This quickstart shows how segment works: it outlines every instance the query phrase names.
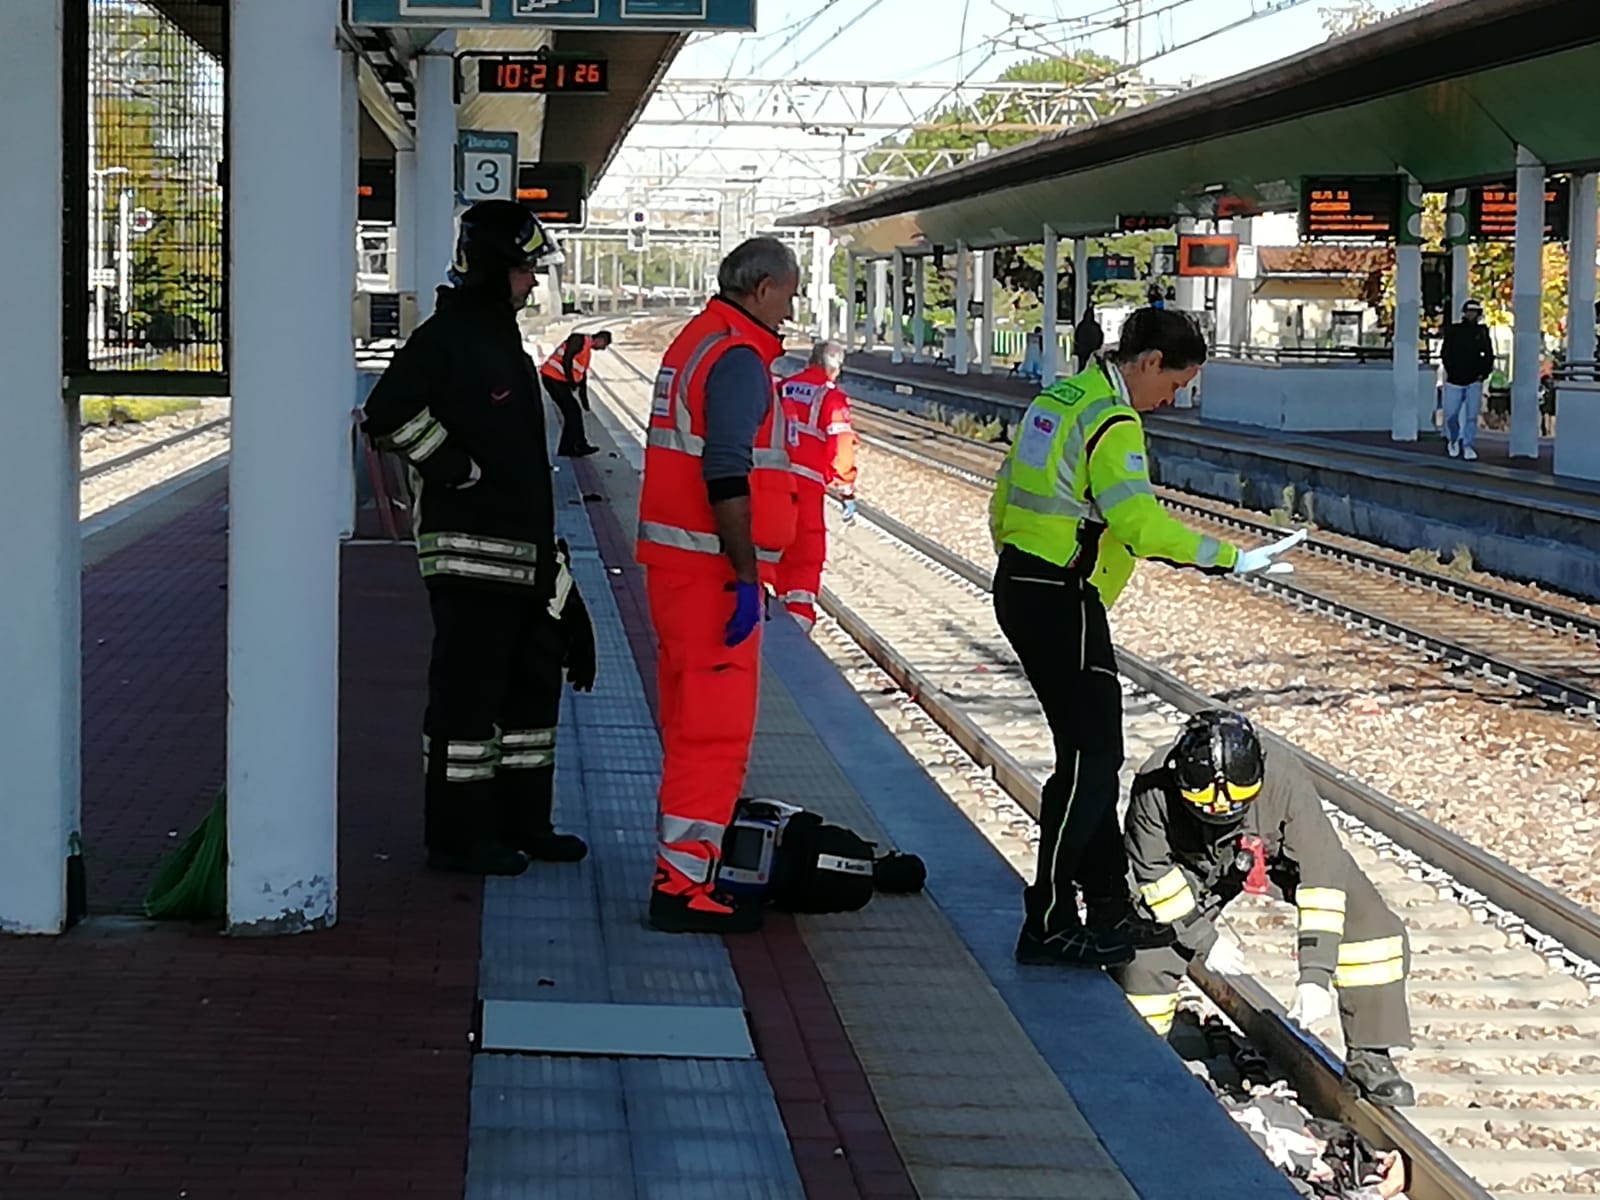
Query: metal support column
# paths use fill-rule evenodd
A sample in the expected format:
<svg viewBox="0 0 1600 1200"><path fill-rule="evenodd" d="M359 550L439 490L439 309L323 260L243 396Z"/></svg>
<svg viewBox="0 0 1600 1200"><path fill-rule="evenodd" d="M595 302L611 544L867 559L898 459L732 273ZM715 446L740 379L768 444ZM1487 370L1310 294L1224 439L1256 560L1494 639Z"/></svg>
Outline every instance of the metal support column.
<svg viewBox="0 0 1600 1200"><path fill-rule="evenodd" d="M1059 350L1058 343L1059 236L1053 227L1046 225L1043 231L1043 310L1041 326L1042 341L1040 363L1041 385L1048 388L1057 378Z"/></svg>
<svg viewBox="0 0 1600 1200"><path fill-rule="evenodd" d="M416 236L418 224L417 175L417 154L415 148L395 150L395 225L393 234L391 279L394 290L400 293L417 292L417 251Z"/></svg>
<svg viewBox="0 0 1600 1200"><path fill-rule="evenodd" d="M882 259L872 259L868 268L867 281L868 285L865 345L867 352L875 351L879 344L879 324L883 317L887 287L887 261Z"/></svg>
<svg viewBox="0 0 1600 1200"><path fill-rule="evenodd" d="M956 285L954 334L956 342L955 351L955 375L968 375L970 365L969 310L972 294L971 267L971 254L965 242L958 241L956 247Z"/></svg>
<svg viewBox="0 0 1600 1200"><path fill-rule="evenodd" d="M918 254L913 260L913 269L912 358L914 362L922 362L926 361L925 314L926 286L926 273L927 257Z"/></svg>
<svg viewBox="0 0 1600 1200"><path fill-rule="evenodd" d="M1177 307L1185 311L1195 314L1201 313L1205 308L1204 278L1180 275L1175 282L1176 302ZM1177 232L1179 236L1196 234L1198 226L1197 221L1191 217L1180 217L1177 223Z"/></svg>
<svg viewBox="0 0 1600 1200"><path fill-rule="evenodd" d="M0 757L5 762L5 782L0 791L0 933L59 934L67 925L67 860L78 837L80 770L80 559L77 407L62 401L63 38L58 5L25 3L7 11L4 37L0 37L0 142L5 148L5 170L0 172L0 208L12 232L0 242L0 306L8 315L0 324L0 361L6 365L6 401L0 407L0 488L12 517L7 537L5 585L0 592Z"/></svg>
<svg viewBox="0 0 1600 1200"><path fill-rule="evenodd" d="M828 341L832 335L832 268L834 244L831 232L823 227L817 227L812 234L811 304L814 327L819 341Z"/></svg>
<svg viewBox="0 0 1600 1200"><path fill-rule="evenodd" d="M1421 246L1417 244L1402 244L1395 247L1395 320L1392 371L1393 400L1391 436L1394 441L1417 441L1419 414L1419 367L1421 300Z"/></svg>
<svg viewBox="0 0 1600 1200"><path fill-rule="evenodd" d="M457 144L457 123L454 96L453 63L454 33L445 32L437 36L417 60L416 212L414 281L417 292L419 321L433 313L436 287L444 282L453 257L455 233L455 160Z"/></svg>
<svg viewBox="0 0 1600 1200"><path fill-rule="evenodd" d="M982 316L982 329L978 355L981 373L987 375L993 372L993 354L995 337L994 296L994 252L993 248L982 251L979 257L980 283L980 301Z"/></svg>
<svg viewBox="0 0 1600 1200"><path fill-rule="evenodd" d="M228 928L236 934L284 934L324 928L336 922L339 550L329 513L336 501L343 446L327 436L329 403L349 393L351 364L349 288L328 274L330 264L347 262L353 234L349 198L340 191L345 122L343 74L349 67L332 37L343 10L338 0L307 0L290 6L264 6L255 0L231 0L232 44L251 48L230 60L230 208L232 228L232 430L228 583ZM293 487L285 487L284 464L294 464Z"/></svg>
<svg viewBox="0 0 1600 1200"><path fill-rule="evenodd" d="M855 252L846 252L846 295L844 301L844 318L842 324L842 335L846 350L852 352L856 349L856 320L858 261Z"/></svg>
<svg viewBox="0 0 1600 1200"><path fill-rule="evenodd" d="M1586 173L1572 176L1571 226L1569 238L1569 301L1567 358L1569 362L1594 362L1596 358L1596 326L1595 309L1596 295L1597 209L1600 205L1596 173Z"/></svg>
<svg viewBox="0 0 1600 1200"><path fill-rule="evenodd" d="M1226 337L1222 339L1226 344L1245 346L1251 342L1252 335L1251 314L1254 281L1236 276L1225 280L1227 295L1226 315L1228 330ZM1232 231L1238 238L1240 247L1253 245L1253 221L1248 218L1236 218L1231 223Z"/></svg>
<svg viewBox="0 0 1600 1200"><path fill-rule="evenodd" d="M1088 279L1089 242L1087 238L1081 237L1073 240L1073 283L1074 287L1072 320L1074 331L1071 346L1075 366L1078 347L1076 340L1076 324L1082 317L1091 297L1091 291Z"/></svg>
<svg viewBox="0 0 1600 1200"><path fill-rule="evenodd" d="M902 307L902 298L904 290L906 257L902 250L896 250L893 255L891 265L890 297L888 306L890 335L889 339L891 362L898 364L904 362L904 349Z"/></svg>
<svg viewBox="0 0 1600 1200"><path fill-rule="evenodd" d="M1518 146L1516 178L1516 220L1513 280L1513 315L1514 331L1510 426L1510 456L1532 458L1537 456L1539 427L1538 394L1542 343L1541 330L1545 171L1544 166L1527 150Z"/></svg>

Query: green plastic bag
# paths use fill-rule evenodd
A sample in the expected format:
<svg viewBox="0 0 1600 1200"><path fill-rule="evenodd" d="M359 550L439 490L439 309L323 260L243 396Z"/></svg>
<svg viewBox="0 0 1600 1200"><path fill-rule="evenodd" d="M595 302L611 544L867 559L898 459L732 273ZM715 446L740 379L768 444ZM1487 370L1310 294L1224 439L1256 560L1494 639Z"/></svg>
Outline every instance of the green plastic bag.
<svg viewBox="0 0 1600 1200"><path fill-rule="evenodd" d="M145 900L146 915L157 920L221 920L226 909L227 830L225 792L219 792L217 799L207 816L160 869L150 887Z"/></svg>

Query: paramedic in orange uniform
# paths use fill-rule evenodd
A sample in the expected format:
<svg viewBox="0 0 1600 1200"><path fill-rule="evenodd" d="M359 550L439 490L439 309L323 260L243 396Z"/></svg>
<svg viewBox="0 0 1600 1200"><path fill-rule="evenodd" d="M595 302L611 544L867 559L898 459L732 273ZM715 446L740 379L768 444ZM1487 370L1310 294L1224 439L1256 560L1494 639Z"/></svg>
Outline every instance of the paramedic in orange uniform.
<svg viewBox="0 0 1600 1200"><path fill-rule="evenodd" d="M780 396L790 428L790 453L799 488L799 521L796 537L778 566L777 593L794 619L809 633L816 621L816 606L826 554L825 497L830 487L843 503L846 523L853 519L857 440L851 424L848 398L837 384L846 356L839 342L827 341L814 345L807 368L781 383Z"/></svg>
<svg viewBox="0 0 1600 1200"><path fill-rule="evenodd" d="M790 318L800 275L794 254L775 238L757 237L739 245L719 264L719 294L683 328L664 355L655 383L640 496L637 559L645 567L649 606L658 641L658 694L664 757L659 794L659 849L648 917L655 928L671 932L740 932L760 927L760 905L738 901L715 886L723 838L742 787L757 713L764 586L775 585L778 561L796 534L797 490L788 455L790 437L769 369L783 351L779 327Z"/></svg>

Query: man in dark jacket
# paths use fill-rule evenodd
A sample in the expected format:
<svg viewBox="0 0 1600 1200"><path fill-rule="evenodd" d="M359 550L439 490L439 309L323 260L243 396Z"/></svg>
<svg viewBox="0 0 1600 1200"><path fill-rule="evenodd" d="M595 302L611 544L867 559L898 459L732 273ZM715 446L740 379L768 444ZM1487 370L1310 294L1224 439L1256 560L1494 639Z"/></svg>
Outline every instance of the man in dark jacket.
<svg viewBox="0 0 1600 1200"><path fill-rule="evenodd" d="M1464 302L1460 321L1446 326L1442 341L1441 359L1445 374L1442 398L1448 454L1452 457L1461 456L1468 460L1476 460L1475 440L1484 384L1494 369L1494 355L1488 328L1482 324L1482 304L1474 298Z"/></svg>
<svg viewBox="0 0 1600 1200"><path fill-rule="evenodd" d="M1074 328L1072 349L1076 358L1079 373L1085 370L1091 357L1104 346L1104 332L1096 317L1092 299L1086 302L1082 316Z"/></svg>
<svg viewBox="0 0 1600 1200"><path fill-rule="evenodd" d="M532 859L576 862L587 853L581 838L554 832L551 821L556 733L563 666L575 689L591 689L596 671L593 628L569 571L566 547L557 540L541 390L515 319L542 269L561 261L558 247L531 213L512 201L488 201L463 214L449 286L439 288L437 310L398 352L366 402L364 429L378 446L402 456L411 471L417 550L435 627L424 723L424 833L431 868L495 876L520 874Z"/></svg>
<svg viewBox="0 0 1600 1200"><path fill-rule="evenodd" d="M1133 782L1124 839L1138 893L1154 920L1173 929L1177 945L1140 949L1132 963L1113 972L1134 1006L1163 1037L1170 1028L1178 1005L1178 983L1193 958L1222 975L1242 973L1245 961L1239 944L1220 934L1214 923L1227 903L1244 891L1269 895L1297 907L1299 980L1288 1018L1309 1025L1331 1016L1337 1006L1347 1042L1347 1074L1374 1104L1413 1104L1413 1088L1399 1075L1389 1051L1412 1044L1405 990L1410 951L1405 929L1339 841L1305 767L1291 757L1267 757L1251 724L1240 714L1211 710L1195 714L1172 746L1147 760Z"/></svg>
<svg viewBox="0 0 1600 1200"><path fill-rule="evenodd" d="M542 382L561 414L562 430L557 449L559 456L582 457L596 453L598 449L587 440L582 413L592 410L586 386L593 350L604 350L610 346L613 334L603 330L593 334L575 331L547 359L540 369Z"/></svg>

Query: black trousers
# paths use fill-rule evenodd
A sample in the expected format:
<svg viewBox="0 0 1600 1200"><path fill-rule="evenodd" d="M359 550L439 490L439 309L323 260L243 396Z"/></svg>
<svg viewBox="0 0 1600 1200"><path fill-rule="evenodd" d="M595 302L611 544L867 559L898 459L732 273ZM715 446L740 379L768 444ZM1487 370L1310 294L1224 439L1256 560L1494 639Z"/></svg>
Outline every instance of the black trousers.
<svg viewBox="0 0 1600 1200"><path fill-rule="evenodd" d="M564 648L558 625L530 588L435 579L428 585L434 632L424 730L425 793L424 836L430 849L455 853L496 842L520 848L531 838L551 832L557 724L562 685Z"/></svg>
<svg viewBox="0 0 1600 1200"><path fill-rule="evenodd" d="M589 445L584 424L583 412L574 389L565 381L542 375L541 379L561 414L562 428L557 450L557 454L570 454Z"/></svg>
<svg viewBox="0 0 1600 1200"><path fill-rule="evenodd" d="M1026 927L1038 936L1048 936L1080 924L1076 901L1079 888L1090 903L1118 906L1128 897L1127 860L1117 816L1119 773L1123 758L1121 690L1106 612L1093 586L1084 577L1009 546L1000 556L992 593L998 620L1040 702L1051 730L1055 751L1055 771L1042 788L1038 860L1035 881L1024 890Z"/></svg>

